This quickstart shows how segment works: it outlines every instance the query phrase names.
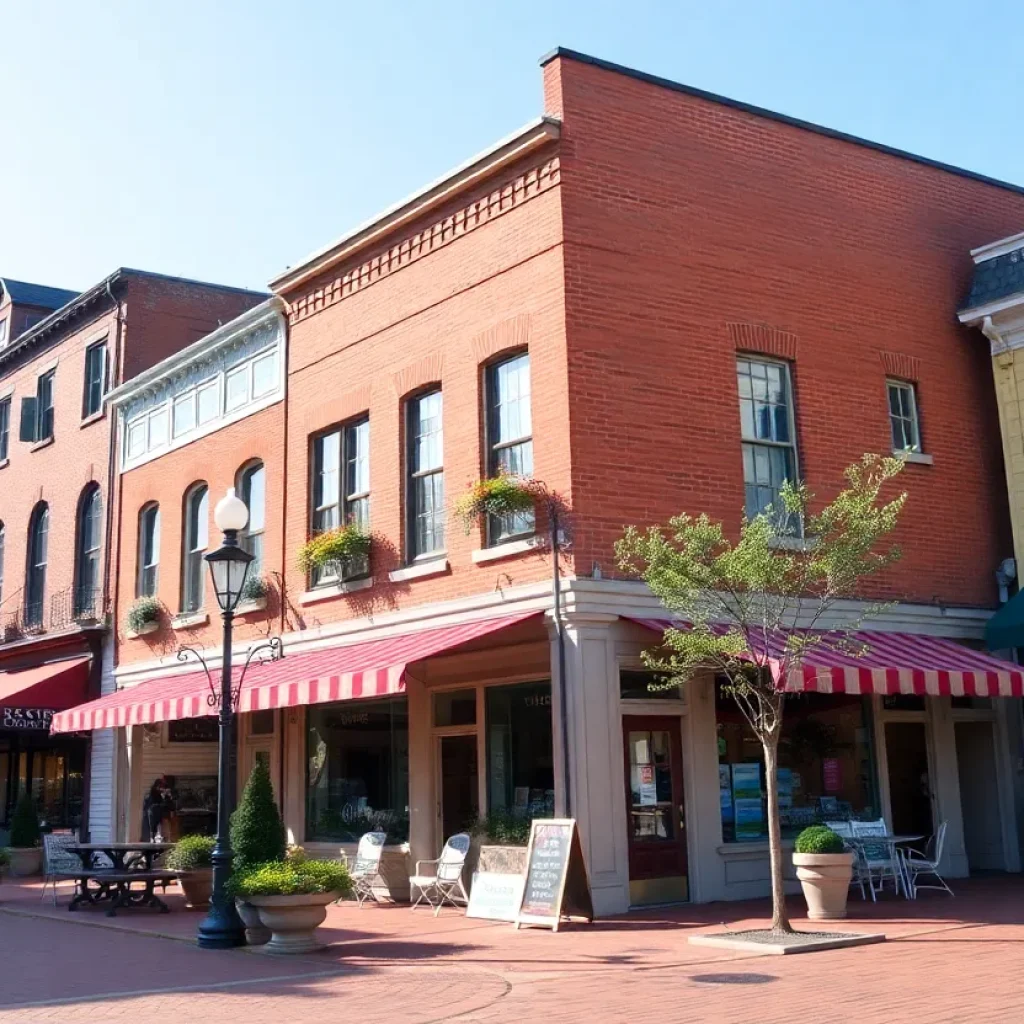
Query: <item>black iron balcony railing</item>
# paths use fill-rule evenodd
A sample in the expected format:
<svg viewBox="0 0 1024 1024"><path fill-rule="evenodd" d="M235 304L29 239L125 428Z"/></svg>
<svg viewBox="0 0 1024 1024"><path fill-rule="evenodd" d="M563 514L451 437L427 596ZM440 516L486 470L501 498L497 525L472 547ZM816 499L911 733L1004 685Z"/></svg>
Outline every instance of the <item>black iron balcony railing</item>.
<svg viewBox="0 0 1024 1024"><path fill-rule="evenodd" d="M102 594L98 588L84 588L72 587L52 595L48 603L44 601L23 601L12 610L0 615L0 643L9 643L45 632L57 632L81 625L96 623L103 618Z"/></svg>

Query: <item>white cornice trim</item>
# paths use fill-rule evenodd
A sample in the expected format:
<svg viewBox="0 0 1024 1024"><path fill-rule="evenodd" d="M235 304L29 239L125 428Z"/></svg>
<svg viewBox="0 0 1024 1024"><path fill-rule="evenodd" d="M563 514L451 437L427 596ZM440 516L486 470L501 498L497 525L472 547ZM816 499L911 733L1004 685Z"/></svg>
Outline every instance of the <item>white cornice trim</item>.
<svg viewBox="0 0 1024 1024"><path fill-rule="evenodd" d="M423 215L507 165L560 136L561 122L556 118L541 116L408 197L381 212L335 241L309 255L271 280L268 286L276 292L283 293L322 273L393 230Z"/></svg>
<svg viewBox="0 0 1024 1024"><path fill-rule="evenodd" d="M975 263L981 263L1024 247L1024 231L1017 234L995 241L969 251Z"/></svg>
<svg viewBox="0 0 1024 1024"><path fill-rule="evenodd" d="M958 318L961 322L970 326L976 326L987 317L1018 307L1024 309L1024 290L981 306L963 310L958 313Z"/></svg>

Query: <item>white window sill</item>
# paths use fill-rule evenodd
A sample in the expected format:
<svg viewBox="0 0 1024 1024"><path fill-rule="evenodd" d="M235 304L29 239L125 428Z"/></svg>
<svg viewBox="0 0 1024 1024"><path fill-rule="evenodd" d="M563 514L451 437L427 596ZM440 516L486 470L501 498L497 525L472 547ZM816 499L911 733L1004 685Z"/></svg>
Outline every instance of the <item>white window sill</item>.
<svg viewBox="0 0 1024 1024"><path fill-rule="evenodd" d="M442 557L410 565L390 572L388 577L390 582L400 582L442 574L449 570L449 563L446 557Z"/></svg>
<svg viewBox="0 0 1024 1024"><path fill-rule="evenodd" d="M136 638L156 632L160 629L160 622L150 622L143 625L137 630L126 629L126 636L130 639Z"/></svg>
<svg viewBox="0 0 1024 1024"><path fill-rule="evenodd" d="M471 556L473 563L480 564L512 557L532 550L538 547L542 541L534 535L520 539L505 542L486 548L474 550Z"/></svg>
<svg viewBox="0 0 1024 1024"><path fill-rule="evenodd" d="M105 418L106 412L104 407L99 410L83 418L79 424L80 428L84 428Z"/></svg>
<svg viewBox="0 0 1024 1024"><path fill-rule="evenodd" d="M174 617L171 622L171 628L174 630L181 630L192 629L209 623L209 615L205 612L197 612L195 613L182 614Z"/></svg>
<svg viewBox="0 0 1024 1024"><path fill-rule="evenodd" d="M740 841L725 843L717 847L717 851L720 856L739 859L750 858L760 858L769 855L769 841L759 840ZM784 851L793 849L794 839L782 839L781 844Z"/></svg>
<svg viewBox="0 0 1024 1024"><path fill-rule="evenodd" d="M780 536L769 539L768 546L773 549L800 552L809 552L814 550L817 546L818 542L816 538L798 537L784 537Z"/></svg>
<svg viewBox="0 0 1024 1024"><path fill-rule="evenodd" d="M934 465L934 459L932 455L924 453L898 450L893 450L893 455L909 463L927 465Z"/></svg>
<svg viewBox="0 0 1024 1024"><path fill-rule="evenodd" d="M261 597L254 599L240 602L236 607L235 612L236 615L243 615L263 610L267 607L267 597Z"/></svg>
<svg viewBox="0 0 1024 1024"><path fill-rule="evenodd" d="M33 443L29 449L30 452L34 452L42 450L50 446L54 443L54 435L51 435L38 441Z"/></svg>
<svg viewBox="0 0 1024 1024"><path fill-rule="evenodd" d="M299 600L300 605L308 605L369 589L375 584L372 576L343 583L332 584L315 588L300 595Z"/></svg>

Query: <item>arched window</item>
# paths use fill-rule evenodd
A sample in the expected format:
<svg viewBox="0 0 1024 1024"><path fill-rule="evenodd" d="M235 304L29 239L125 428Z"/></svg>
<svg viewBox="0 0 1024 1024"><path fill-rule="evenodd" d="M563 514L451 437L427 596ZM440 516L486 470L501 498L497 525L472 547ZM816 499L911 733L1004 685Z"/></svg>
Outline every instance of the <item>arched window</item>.
<svg viewBox="0 0 1024 1024"><path fill-rule="evenodd" d="M0 604L2 604L3 598L4 567L5 555L5 542L6 538L4 524L0 521Z"/></svg>
<svg viewBox="0 0 1024 1024"><path fill-rule="evenodd" d="M142 508L139 519L139 539L138 543L136 597L155 597L158 588L160 534L160 517L159 504L149 503Z"/></svg>
<svg viewBox="0 0 1024 1024"><path fill-rule="evenodd" d="M205 579L204 557L208 544L208 488L204 482L192 486L186 494L184 505L182 575L182 596L181 609L184 614L194 612L202 608L204 601Z"/></svg>
<svg viewBox="0 0 1024 1024"><path fill-rule="evenodd" d="M100 555L103 527L102 502L99 486L91 483L85 490L79 503L76 537L76 581L74 602L75 616L96 615L99 607L100 569Z"/></svg>
<svg viewBox="0 0 1024 1024"><path fill-rule="evenodd" d="M266 485L265 468L262 462L256 461L245 466L239 475L238 490L249 511L249 519L241 539L242 547L254 557L249 570L249 579L254 578L263 572L263 563L264 533L266 514Z"/></svg>
<svg viewBox="0 0 1024 1024"><path fill-rule="evenodd" d="M24 617L26 625L38 627L43 625L43 608L45 599L49 516L48 504L40 502L35 508L30 519L28 543L28 560L26 578L26 591Z"/></svg>

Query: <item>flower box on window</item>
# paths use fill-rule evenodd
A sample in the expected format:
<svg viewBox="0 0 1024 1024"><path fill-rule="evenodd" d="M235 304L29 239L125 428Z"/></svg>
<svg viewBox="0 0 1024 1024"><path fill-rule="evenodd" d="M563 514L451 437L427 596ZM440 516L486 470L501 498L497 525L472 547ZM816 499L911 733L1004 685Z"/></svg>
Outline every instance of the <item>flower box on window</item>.
<svg viewBox="0 0 1024 1024"><path fill-rule="evenodd" d="M299 567L310 576L315 584L331 581L344 581L366 574L369 569L369 555L372 543L371 536L357 524L353 523L315 535L304 545L299 554Z"/></svg>
<svg viewBox="0 0 1024 1024"><path fill-rule="evenodd" d="M161 604L155 597L144 597L136 600L127 613L126 622L127 632L132 636L139 636L154 632L159 629L163 611Z"/></svg>
<svg viewBox="0 0 1024 1024"><path fill-rule="evenodd" d="M535 481L505 473L499 473L492 477L477 481L455 502L454 513L462 522L467 533L484 516L500 519L534 512L538 496L538 486Z"/></svg>

